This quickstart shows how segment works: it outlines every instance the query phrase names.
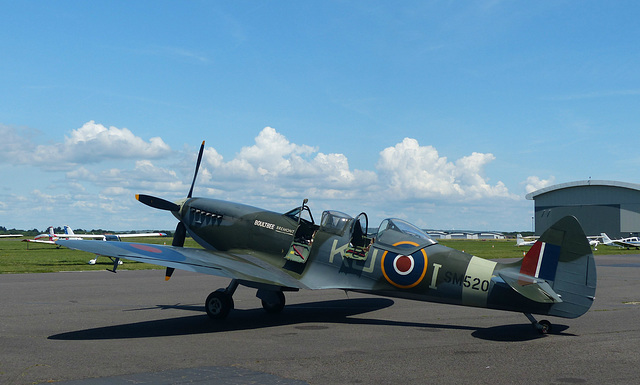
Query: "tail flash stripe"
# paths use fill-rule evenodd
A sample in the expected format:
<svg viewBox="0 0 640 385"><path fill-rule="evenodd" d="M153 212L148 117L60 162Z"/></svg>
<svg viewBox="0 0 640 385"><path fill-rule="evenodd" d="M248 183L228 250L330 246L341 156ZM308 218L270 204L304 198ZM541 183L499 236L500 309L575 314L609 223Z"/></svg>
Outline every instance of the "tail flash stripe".
<svg viewBox="0 0 640 385"><path fill-rule="evenodd" d="M540 252L538 258L535 275L535 277L539 277L540 271L541 266L544 258L544 252L546 244L547 243L543 242L541 244Z"/></svg>
<svg viewBox="0 0 640 385"><path fill-rule="evenodd" d="M538 268L540 256L540 252L542 247L542 242L536 242L527 253L522 262L520 273L525 275L532 276L536 276Z"/></svg>
<svg viewBox="0 0 640 385"><path fill-rule="evenodd" d="M520 273L526 275L553 281L555 277L561 249L560 246L555 245L544 242L536 242L526 255L522 262Z"/></svg>
<svg viewBox="0 0 640 385"><path fill-rule="evenodd" d="M561 247L556 245L546 243L544 249L544 253L541 258L540 267L537 277L547 280L554 281L556 276L556 273L560 255Z"/></svg>

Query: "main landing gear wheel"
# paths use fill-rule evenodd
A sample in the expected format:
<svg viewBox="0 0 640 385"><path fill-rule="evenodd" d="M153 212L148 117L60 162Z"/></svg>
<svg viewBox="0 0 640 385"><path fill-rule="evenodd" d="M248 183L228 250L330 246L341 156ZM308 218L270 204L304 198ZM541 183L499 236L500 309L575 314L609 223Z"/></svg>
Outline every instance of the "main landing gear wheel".
<svg viewBox="0 0 640 385"><path fill-rule="evenodd" d="M227 293L223 288L219 290L211 293L207 298L205 304L205 308L207 313L210 318L217 320L223 319L227 317L229 313L234 307L234 303L231 294Z"/></svg>
<svg viewBox="0 0 640 385"><path fill-rule="evenodd" d="M285 296L282 291L273 292L273 295L269 295L268 297L261 300L263 308L266 312L271 314L280 313L283 309L285 305Z"/></svg>

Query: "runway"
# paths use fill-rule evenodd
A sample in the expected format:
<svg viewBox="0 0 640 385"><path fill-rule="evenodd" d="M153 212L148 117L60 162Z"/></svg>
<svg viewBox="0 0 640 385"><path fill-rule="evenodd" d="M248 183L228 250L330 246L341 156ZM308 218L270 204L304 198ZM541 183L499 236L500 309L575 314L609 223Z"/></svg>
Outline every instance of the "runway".
<svg viewBox="0 0 640 385"><path fill-rule="evenodd" d="M209 292L227 285L228 279L178 271L165 283L163 271L88 272L0 275L0 384L27 384L53 382L68 384L172 384L191 383L224 384L335 384L407 383L424 384L618 384L637 383L640 369L640 255L596 256L598 280L597 298L590 312L578 319L547 318L555 325L552 335L539 336L522 314L377 297L333 290L286 293L288 305L280 315L265 314L253 289L240 287L234 296L236 308L224 322L212 322L206 315L202 304Z"/></svg>

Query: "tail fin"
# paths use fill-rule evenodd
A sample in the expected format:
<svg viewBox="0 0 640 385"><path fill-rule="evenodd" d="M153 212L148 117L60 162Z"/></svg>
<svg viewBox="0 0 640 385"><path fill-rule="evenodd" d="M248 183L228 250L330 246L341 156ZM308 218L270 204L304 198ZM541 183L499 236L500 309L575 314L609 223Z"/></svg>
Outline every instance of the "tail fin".
<svg viewBox="0 0 640 385"><path fill-rule="evenodd" d="M524 242L522 235L519 232L516 237L516 245L519 246L523 244Z"/></svg>
<svg viewBox="0 0 640 385"><path fill-rule="evenodd" d="M72 229L67 225L64 226L65 232L65 234L70 235L74 235L74 233Z"/></svg>
<svg viewBox="0 0 640 385"><path fill-rule="evenodd" d="M567 318L576 318L588 311L592 304L595 296L597 278L594 258L588 240L577 219L571 215L561 219L544 232L520 263L519 274L514 274L506 271L500 274L511 287L524 296L534 301L552 304L547 314Z"/></svg>
<svg viewBox="0 0 640 385"><path fill-rule="evenodd" d="M602 241L602 243L606 245L611 245L609 244L613 243L611 239L610 239L606 233L601 233Z"/></svg>
<svg viewBox="0 0 640 385"><path fill-rule="evenodd" d="M53 226L50 226L48 229L48 233L52 238L55 234Z"/></svg>

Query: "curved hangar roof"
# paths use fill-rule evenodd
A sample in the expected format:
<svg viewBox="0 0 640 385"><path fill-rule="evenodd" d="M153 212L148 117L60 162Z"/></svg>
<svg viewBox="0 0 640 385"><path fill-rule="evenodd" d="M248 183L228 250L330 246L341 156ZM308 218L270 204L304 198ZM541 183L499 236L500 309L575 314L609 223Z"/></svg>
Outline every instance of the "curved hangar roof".
<svg viewBox="0 0 640 385"><path fill-rule="evenodd" d="M640 184L615 181L597 180L588 180L584 181L578 181L559 184L543 188L530 193L525 196L526 199L531 200L535 200L536 197L547 193L571 188L591 186L610 187L622 188L639 191L640 193Z"/></svg>

